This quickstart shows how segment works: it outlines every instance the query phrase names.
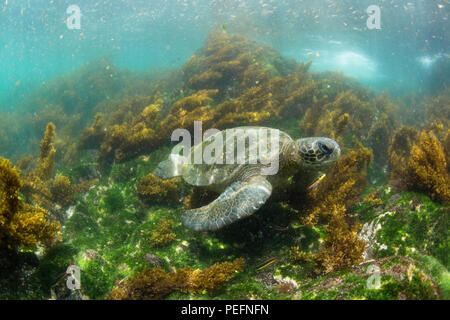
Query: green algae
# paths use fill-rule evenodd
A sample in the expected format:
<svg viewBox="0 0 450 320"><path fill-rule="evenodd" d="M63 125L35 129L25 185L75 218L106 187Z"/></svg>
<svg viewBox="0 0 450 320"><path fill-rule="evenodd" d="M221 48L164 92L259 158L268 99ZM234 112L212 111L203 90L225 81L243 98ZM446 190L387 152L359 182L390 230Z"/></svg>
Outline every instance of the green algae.
<svg viewBox="0 0 450 320"><path fill-rule="evenodd" d="M450 300L450 274L447 268L440 263L435 257L418 254L414 254L414 258L422 263L436 281L440 288L442 292L442 298L446 300Z"/></svg>
<svg viewBox="0 0 450 320"><path fill-rule="evenodd" d="M293 265L288 259L290 246L298 245L304 250L316 251L326 236L322 226L311 228L295 224L290 225L289 231L276 231L270 228L271 216L274 210L282 211L282 207L275 204L262 209L261 215L255 218L257 227L249 227L247 239L242 229L247 228L246 224L208 235L196 233L183 227L178 219L182 209L169 209L164 206L142 207L130 188L113 185L109 190L101 191L105 186L99 186L89 191L84 202L80 202L75 213L66 225L65 234L76 231L71 240L72 245L83 249L97 248L107 263L106 265L95 260L85 265L87 271L84 294L92 298L102 298L106 296L114 283L135 274L146 265L145 258L147 252L163 258L165 268L170 266L181 268L189 265L194 268L205 268L217 261L225 261L244 253L246 257L247 266L245 270L212 296L208 294L195 295L195 299L246 299L251 298L274 299L395 299L402 297L413 299L435 298L432 286L421 280L419 276L413 276L412 281L400 280L388 275L382 275L381 289L371 290L367 288L367 275L349 270L325 276L315 275L312 264ZM383 219L390 219L386 223L386 230L379 234L378 240L389 245L390 250L378 249L379 257L388 256L390 252L400 255L412 253L406 249L412 246L418 249L430 248L423 243L426 239L421 233L434 219L438 219L441 206L431 202L426 202L425 216L418 217L404 205L415 195L404 194L396 203L389 203L390 197L385 197L383 209L399 204L402 209L398 215L385 215ZM295 293L288 295L279 293L271 286L264 285L259 279L255 267L266 255L278 256L279 261L273 269L273 276L290 277L300 285ZM177 238L165 248L154 248L149 241L150 235L161 218L174 219L173 230ZM360 214L363 221L370 221L380 216L380 210L361 204L352 210ZM263 234L255 239L251 239L252 229L260 228L263 223L268 234ZM434 267L434 279L440 275L444 280L447 270L440 264ZM173 293L167 299L188 299L189 295L181 293ZM255 243L249 240L256 241L262 245L258 252L249 248ZM105 194L109 197L117 197L109 205L103 198ZM235 233L241 233L241 243L236 243ZM84 262L80 256L77 261L82 266ZM406 237L412 240L404 241L405 234L412 234ZM91 232L96 233L95 237L87 236ZM442 280L438 282L441 287L446 281ZM389 263L385 262L385 268L390 268ZM395 250L399 245L404 248ZM130 211L130 205L136 209Z"/></svg>
<svg viewBox="0 0 450 320"><path fill-rule="evenodd" d="M326 236L323 224L311 228L299 224L297 212L282 203L270 202L256 214L241 222L218 232L205 234L186 229L180 222L181 204L163 205L143 204L136 195L136 185L140 178L153 171L159 161L165 157L170 149L166 146L144 157L113 165L109 174L100 178L99 182L83 195L78 197L73 213L67 220L63 232L64 247L48 252L43 258L38 276L42 283L47 283L70 265L75 264L83 270L81 278L82 293L91 299L105 299L116 282L133 276L145 267L153 267L146 259L147 253L159 257L164 269L190 267L204 269L216 262L227 261L244 255L247 268L214 294L203 293L193 296L178 292L172 293L166 299L378 299L421 299L448 298L449 287L448 262L448 241L445 212L446 207L432 201L424 195L413 193L395 193L388 187L380 187L377 192L383 204L375 207L365 202L358 203L350 210L363 224L375 221L383 226L376 235L373 260L381 269L381 284L379 289L368 289L367 282L370 276L366 271L368 264L364 264L364 271L359 266L326 275L316 274L313 263L292 263L289 258L289 249L296 245L303 251L316 253ZM268 277L289 278L297 282L298 288L291 294L279 293L276 288L276 282L264 283L261 272L256 272L256 266L270 257L277 257L279 261L266 270L262 270ZM153 247L150 241L152 232L162 218L173 220L173 232L177 237L165 247ZM87 155L67 176L76 181L91 174L94 166L93 158ZM390 274L389 270L400 264L412 265L418 270L413 270L411 279ZM287 125L293 134L297 131L297 121L292 121ZM415 259L405 263L395 259L402 256L409 256ZM412 200L421 205L420 210L411 207ZM190 187L183 184L183 194L188 194ZM48 288L42 295L48 295Z"/></svg>
<svg viewBox="0 0 450 320"><path fill-rule="evenodd" d="M146 259L147 254L159 256L165 269L187 267L205 269L215 262L226 261L244 255L247 268L214 294L205 293L192 297L188 294L177 292L170 294L166 299L247 299L251 298L271 299L433 299L437 297L435 283L440 287L443 298L448 297L448 262L445 255L448 249L448 241L442 221L444 207L431 201L428 197L413 193L397 193L384 189L379 192L383 205L376 207L366 203L358 203L351 210L364 224L378 219L383 225L376 237L375 260L386 259L380 265L382 275L380 288L375 290L367 287L368 274L362 268L349 269L327 275L315 274L313 263L294 264L289 259L289 249L294 245L307 252L316 252L326 236L322 224L312 228L300 225L294 218L296 214L287 207L277 203L270 203L262 208L257 214L225 230L207 234L195 232L183 227L179 218L182 211L181 206L145 205L137 198L135 188L138 178L143 176L154 168L158 159L164 157L167 149L158 152L159 156L151 154L148 159L143 157L127 162L113 165L110 176L102 178L98 183L77 200L73 214L67 220L63 233L65 246L44 256L39 278L46 283L70 264L78 265L83 270L81 278L82 293L91 299L106 298L115 283L134 275L145 267L151 266ZM291 294L278 293L274 284L264 284L256 266L272 255L279 261L265 271L270 277L291 278L298 284L298 289ZM165 247L155 248L150 241L151 234L161 218L174 220L172 231L177 237ZM399 263L394 256L415 256L412 263L418 271L413 271L411 280L382 273ZM409 202L416 197L422 205L420 212L411 208ZM389 210L396 213L382 215ZM435 234L426 233L430 228ZM97 253L89 257L91 251Z"/></svg>

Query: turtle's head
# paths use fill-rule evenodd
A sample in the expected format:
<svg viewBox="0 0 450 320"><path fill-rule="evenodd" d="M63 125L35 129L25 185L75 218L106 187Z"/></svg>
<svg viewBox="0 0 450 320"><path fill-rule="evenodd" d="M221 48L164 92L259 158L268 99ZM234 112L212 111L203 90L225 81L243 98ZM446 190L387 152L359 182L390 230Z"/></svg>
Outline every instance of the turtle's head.
<svg viewBox="0 0 450 320"><path fill-rule="evenodd" d="M337 142L331 139L323 137L310 137L310 138L297 139L298 151L299 155L305 164L311 166L325 166L339 159L341 152L340 148Z"/></svg>

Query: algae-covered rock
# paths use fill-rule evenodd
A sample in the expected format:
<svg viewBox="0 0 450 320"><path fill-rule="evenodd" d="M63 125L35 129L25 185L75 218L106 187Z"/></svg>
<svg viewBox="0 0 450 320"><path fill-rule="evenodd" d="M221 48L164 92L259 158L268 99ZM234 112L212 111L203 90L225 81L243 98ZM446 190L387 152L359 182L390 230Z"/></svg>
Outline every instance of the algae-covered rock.
<svg viewBox="0 0 450 320"><path fill-rule="evenodd" d="M392 194L388 188L383 191L389 194L384 204L375 208L367 208L363 209L364 205L355 208L361 218L365 222L360 233L360 237L366 240L368 245L365 254L365 261L387 257L406 257L421 261L424 272L428 272L441 291L443 296L448 298L450 287L448 270L449 266L448 253L450 249L450 243L448 235L448 207L431 201L427 196L416 193L405 192Z"/></svg>
<svg viewBox="0 0 450 320"><path fill-rule="evenodd" d="M359 215L363 221L365 221L360 235L365 237L369 244L368 249L371 253L365 258L368 259L375 257L386 257L394 254L408 256L417 253L433 256L448 268L449 264L448 257L448 251L450 248L450 243L448 235L448 207L431 201L427 196L415 193L402 193L391 196L384 206L380 206L375 209L370 209L365 212L360 212ZM363 217L367 212L368 218Z"/></svg>
<svg viewBox="0 0 450 320"><path fill-rule="evenodd" d="M369 299L395 300L414 299L425 300L442 298L441 290L428 271L421 263L411 258L394 256L375 260L361 264L350 269L318 278L300 286L299 290L302 294L301 299Z"/></svg>

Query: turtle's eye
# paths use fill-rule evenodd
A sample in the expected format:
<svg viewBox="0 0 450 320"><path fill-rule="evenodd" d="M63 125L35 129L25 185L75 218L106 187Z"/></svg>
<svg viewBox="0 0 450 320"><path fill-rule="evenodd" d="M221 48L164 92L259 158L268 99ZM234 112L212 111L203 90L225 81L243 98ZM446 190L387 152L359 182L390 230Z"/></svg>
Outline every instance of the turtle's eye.
<svg viewBox="0 0 450 320"><path fill-rule="evenodd" d="M328 155L332 153L333 151L333 150L323 143L319 142L318 141L318 145L320 152L321 150L324 154Z"/></svg>

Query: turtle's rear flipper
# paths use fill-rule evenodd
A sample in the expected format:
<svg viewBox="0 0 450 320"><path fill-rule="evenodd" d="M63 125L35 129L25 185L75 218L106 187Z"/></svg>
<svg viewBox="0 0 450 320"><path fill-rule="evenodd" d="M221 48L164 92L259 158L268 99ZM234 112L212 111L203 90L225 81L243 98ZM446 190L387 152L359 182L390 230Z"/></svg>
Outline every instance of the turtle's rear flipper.
<svg viewBox="0 0 450 320"><path fill-rule="evenodd" d="M182 174L182 166L185 160L186 159L182 156L177 154L170 154L168 160L163 161L159 163L157 168L156 168L154 173L159 177L163 179L167 179L179 176Z"/></svg>
<svg viewBox="0 0 450 320"><path fill-rule="evenodd" d="M238 220L251 215L261 207L271 195L272 187L270 183L262 176L252 178L248 181L236 182L231 185L215 200L209 204L200 208L185 211L181 218L184 225L189 228L198 231L212 231L217 230Z"/></svg>

